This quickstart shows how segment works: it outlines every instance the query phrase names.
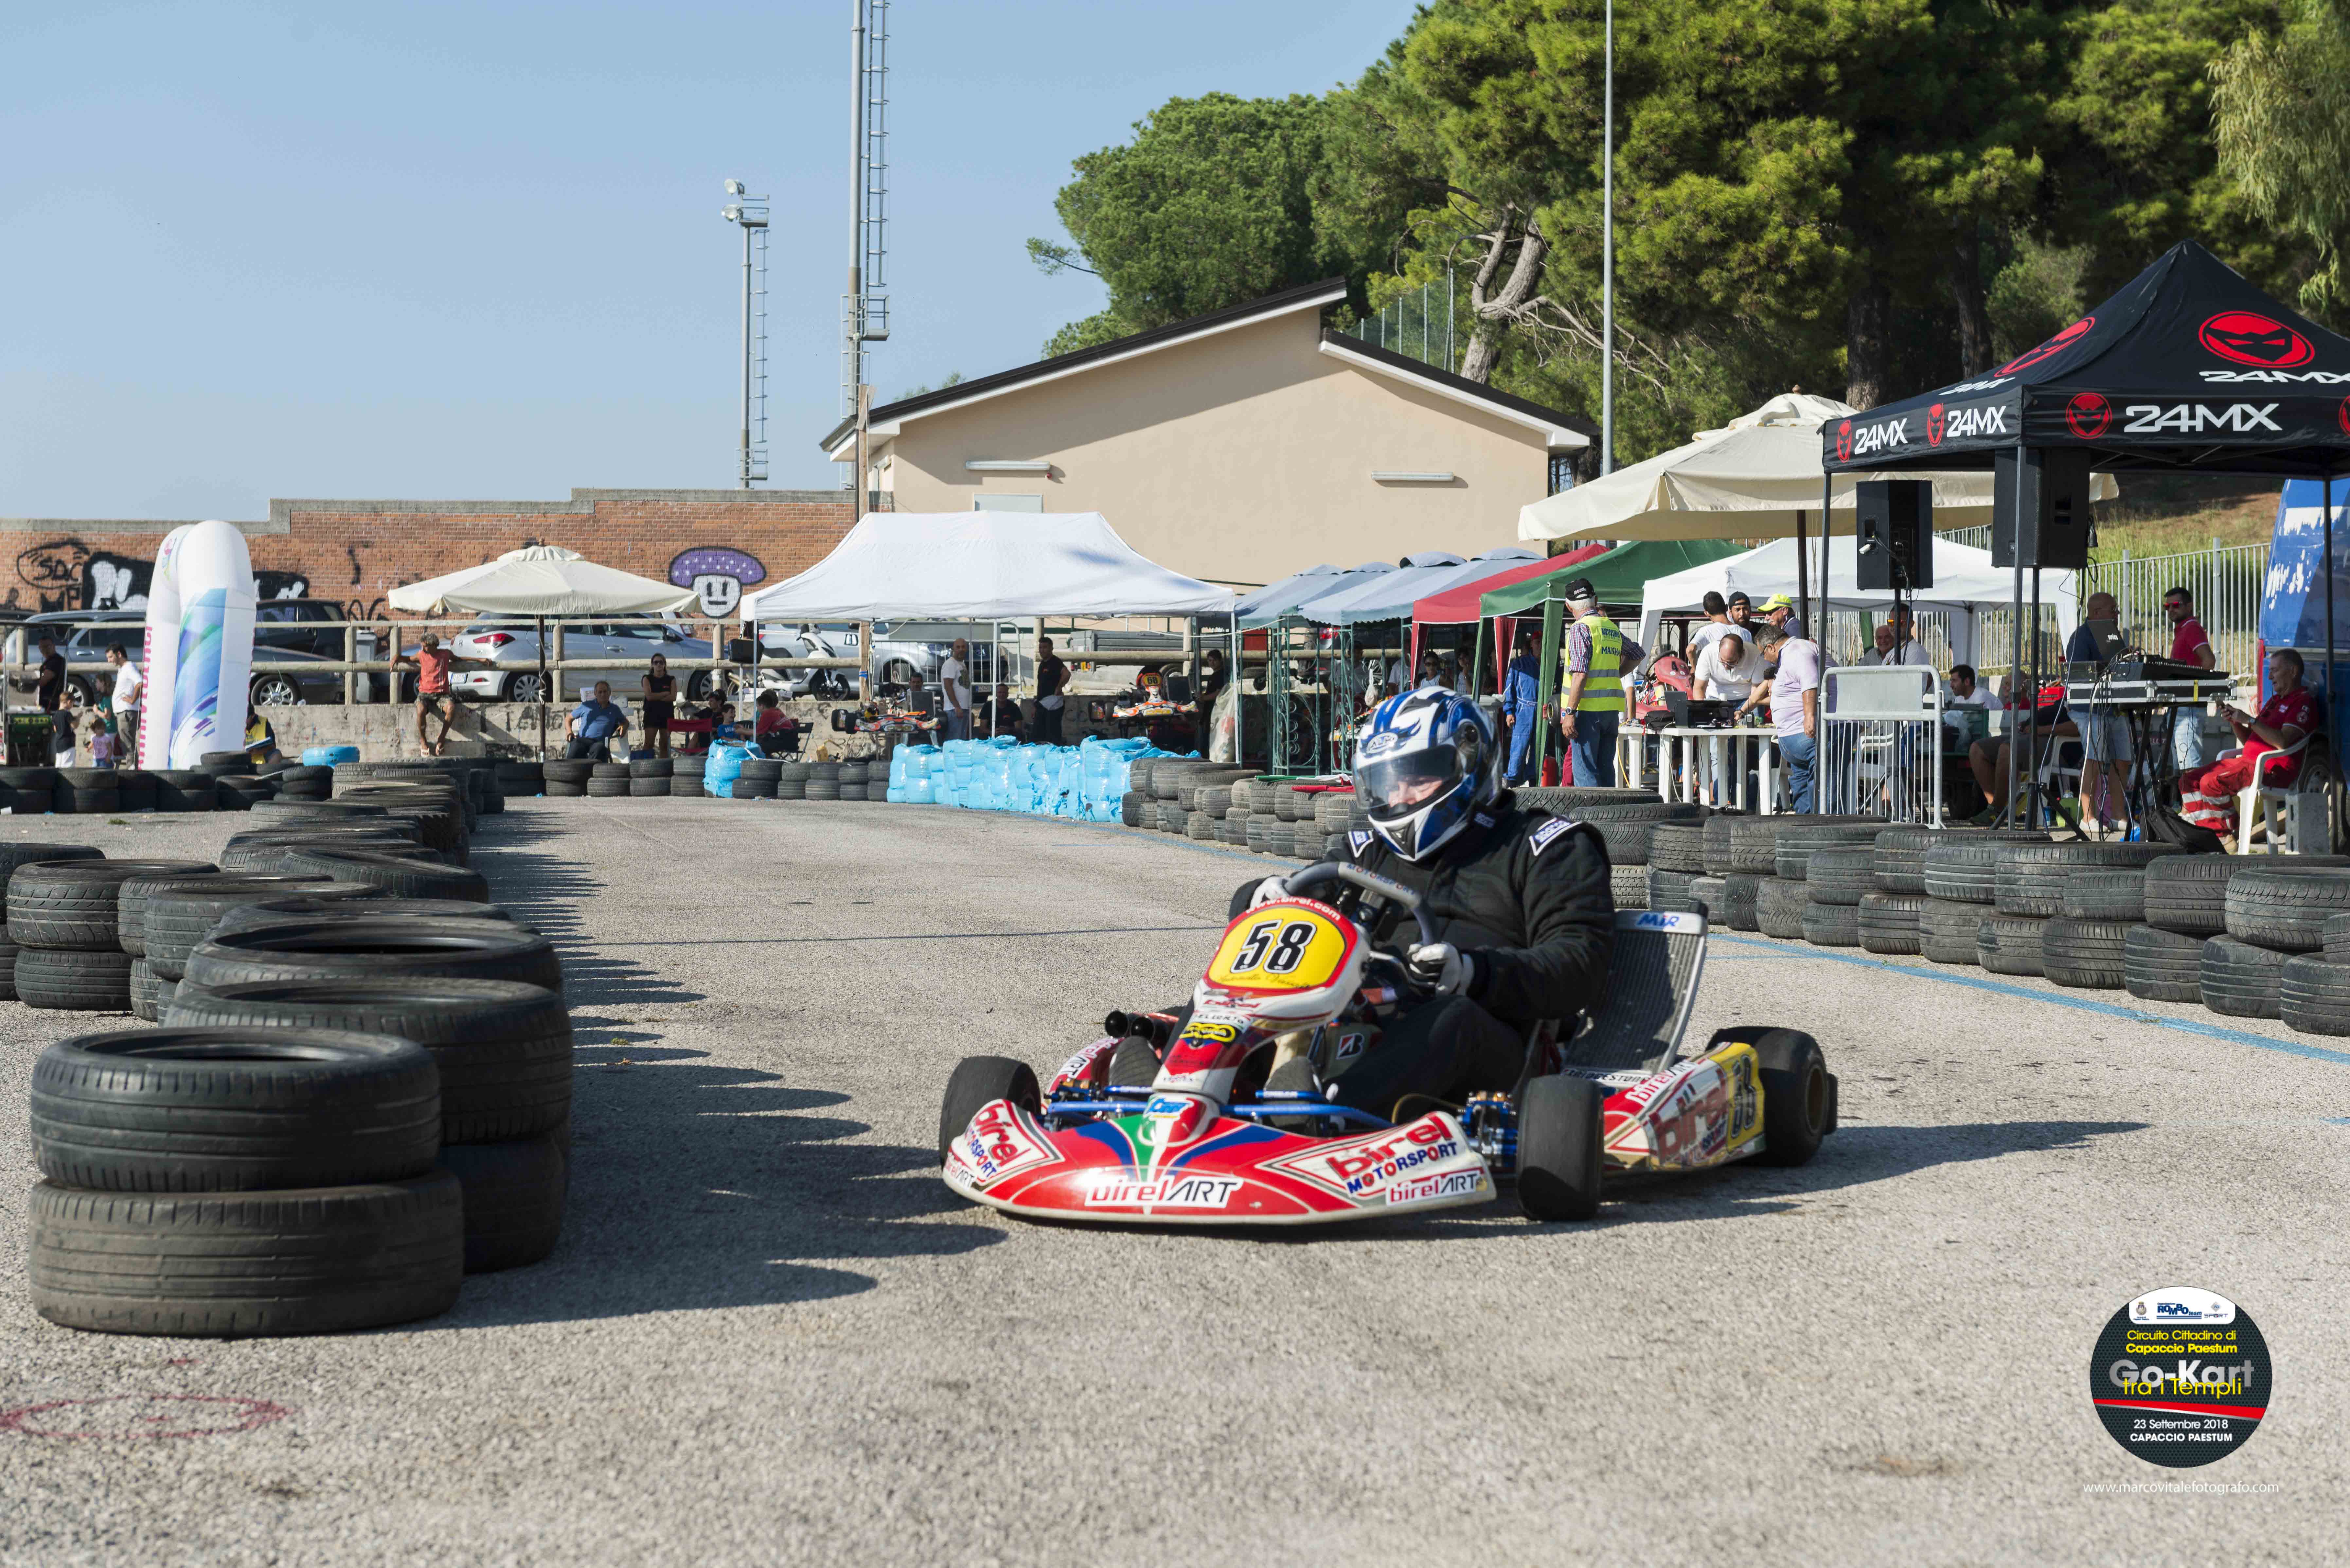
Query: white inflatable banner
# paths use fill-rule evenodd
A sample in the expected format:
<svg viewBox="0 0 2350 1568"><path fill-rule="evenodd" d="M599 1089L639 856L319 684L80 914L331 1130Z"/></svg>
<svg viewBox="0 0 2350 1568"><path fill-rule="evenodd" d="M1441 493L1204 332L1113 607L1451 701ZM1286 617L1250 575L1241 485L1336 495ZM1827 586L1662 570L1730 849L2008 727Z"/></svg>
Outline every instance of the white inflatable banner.
<svg viewBox="0 0 2350 1568"><path fill-rule="evenodd" d="M146 615L145 672L139 765L150 768L193 768L206 752L244 751L255 619L255 594L247 545L242 534L223 521L206 521L174 528L163 540L153 570Z"/></svg>

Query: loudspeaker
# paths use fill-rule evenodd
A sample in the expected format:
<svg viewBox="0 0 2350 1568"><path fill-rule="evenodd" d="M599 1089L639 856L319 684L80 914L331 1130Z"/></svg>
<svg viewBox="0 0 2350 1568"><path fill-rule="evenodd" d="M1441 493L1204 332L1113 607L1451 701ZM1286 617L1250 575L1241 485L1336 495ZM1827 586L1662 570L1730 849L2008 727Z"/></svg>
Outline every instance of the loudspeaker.
<svg viewBox="0 0 2350 1568"><path fill-rule="evenodd" d="M1994 451L1994 511L1991 539L1992 565L1997 567L2080 569L2086 566L2094 535L2090 506L2091 453L2077 448L2025 449L2000 448Z"/></svg>
<svg viewBox="0 0 2350 1568"><path fill-rule="evenodd" d="M1866 481L1856 485L1856 587L1863 592L1906 592L1932 587L1931 524L1932 501L1930 481Z"/></svg>

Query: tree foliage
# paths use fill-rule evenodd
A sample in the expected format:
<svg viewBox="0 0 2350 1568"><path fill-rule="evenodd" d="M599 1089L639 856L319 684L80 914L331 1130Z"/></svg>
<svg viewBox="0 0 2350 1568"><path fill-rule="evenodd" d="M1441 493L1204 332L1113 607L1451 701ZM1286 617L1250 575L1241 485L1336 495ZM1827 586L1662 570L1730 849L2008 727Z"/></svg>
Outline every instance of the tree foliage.
<svg viewBox="0 0 2350 1568"><path fill-rule="evenodd" d="M1618 0L1616 8L1616 385L1619 457L1657 450L1796 384L1868 404L1988 369L2044 336L2182 237L2199 236L2265 287L2300 285L2330 302L2343 286L2334 239L2350 223L2350 0L2294 0L2293 35L2281 42L2274 0ZM1075 248L1031 242L1040 266L1087 265L1109 286L1110 307L1055 337L1055 351L1342 272L1367 309L1453 276L1460 372L1586 416L1599 411L1604 0L1429 0L1357 81L1318 100L1174 99L1139 125L1133 143L1086 155L1057 203ZM2221 54L2218 97L2239 119L2214 145L2210 73Z"/></svg>
<svg viewBox="0 0 2350 1568"><path fill-rule="evenodd" d="M2301 241L2314 254L2300 290L2300 301L2314 316L2336 316L2350 300L2350 279L2345 276L2345 248L2350 244L2350 5L2344 0L2298 0L2280 34L2247 36L2235 43L2211 67L2220 167L2237 182L2251 210Z"/></svg>

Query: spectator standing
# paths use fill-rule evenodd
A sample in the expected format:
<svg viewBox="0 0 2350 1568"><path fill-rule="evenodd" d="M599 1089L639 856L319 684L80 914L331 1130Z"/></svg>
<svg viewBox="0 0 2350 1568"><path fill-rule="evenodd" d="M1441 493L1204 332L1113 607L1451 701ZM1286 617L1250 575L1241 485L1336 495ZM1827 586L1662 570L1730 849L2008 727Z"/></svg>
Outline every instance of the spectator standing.
<svg viewBox="0 0 2350 1568"><path fill-rule="evenodd" d="M1775 661L1778 672L1766 689L1780 755L1786 767L1788 790L1794 812L1806 815L1814 810L1818 701L1821 665L1818 646L1805 639L1789 637L1781 622L1771 622L1758 632L1763 659Z"/></svg>
<svg viewBox="0 0 2350 1568"><path fill-rule="evenodd" d="M2133 752L2126 719L2111 706L2093 703L2074 711L2074 718L2084 743L2084 763L2080 780L2079 806L2084 826L2093 822L2101 835L2114 825L2108 807L2126 824L2126 789ZM2085 623L2071 635L2064 655L2068 665L2104 667L2109 660L2089 622L2117 618L2117 604L2112 594L2100 592L2091 595L2085 608Z"/></svg>
<svg viewBox="0 0 2350 1568"><path fill-rule="evenodd" d="M1702 597L1701 604L1705 618L1691 628L1686 640L1684 656L1693 670L1700 663L1706 649L1723 634L1735 629L1730 621L1727 602L1720 592L1709 590Z"/></svg>
<svg viewBox="0 0 2350 1568"><path fill-rule="evenodd" d="M1067 665L1058 656L1052 638L1039 638L1036 673L1036 698L1035 742L1041 744L1062 745L1063 719L1069 672ZM1203 690L1203 699L1211 703L1213 696Z"/></svg>
<svg viewBox="0 0 2350 1568"><path fill-rule="evenodd" d="M428 756L441 755L455 715L456 701L450 681L450 670L458 661L451 651L442 649L438 633L428 629L422 635L414 655L401 654L394 661L395 667L411 668L417 670L416 732L421 753ZM428 718L437 711L441 721L437 738L427 737Z"/></svg>
<svg viewBox="0 0 2350 1568"><path fill-rule="evenodd" d="M2215 669L2216 654L2205 630L2195 615L2191 592L2183 586L2168 589L2163 597L2162 608L2174 628L2169 657L2175 662L2196 666L2207 671ZM2203 704L2183 705L2175 716L2172 739L2175 766L2179 774L2204 765Z"/></svg>
<svg viewBox="0 0 2350 1568"><path fill-rule="evenodd" d="M593 689L593 697L572 709L567 726L567 760L610 761L610 743L625 736L628 725L625 711L611 701L609 682L598 680Z"/></svg>
<svg viewBox="0 0 2350 1568"><path fill-rule="evenodd" d="M1509 731L1507 781L1513 784L1532 784L1542 717L1540 706L1539 633L1532 628L1521 628L1514 639L1514 654L1504 671L1503 695L1503 717Z"/></svg>
<svg viewBox="0 0 2350 1568"><path fill-rule="evenodd" d="M107 659L116 671L111 706L119 743L118 753L120 763L134 767L138 765L140 724L144 680L141 670L124 648L116 645L107 650Z"/></svg>
<svg viewBox="0 0 2350 1568"><path fill-rule="evenodd" d="M1692 671L1691 698L1734 701L1745 707L1766 675L1763 657L1746 634L1725 628L1722 635L1711 640Z"/></svg>
<svg viewBox="0 0 2350 1568"><path fill-rule="evenodd" d="M1735 591L1729 596L1727 601L1727 623L1731 629L1750 633L1750 643L1756 625L1749 596L1742 591Z"/></svg>
<svg viewBox="0 0 2350 1568"><path fill-rule="evenodd" d="M40 656L35 687L36 702L42 711L52 716L53 726L59 722L57 717L64 708L67 661L57 650L54 637L45 632L36 640ZM73 741L68 732L60 737L66 753L70 753ZM52 753L59 749L53 739Z"/></svg>
<svg viewBox="0 0 2350 1568"><path fill-rule="evenodd" d="M108 715L101 711L92 711L88 722L92 764L96 768L110 768L116 765L116 737L109 727Z"/></svg>
<svg viewBox="0 0 2350 1568"><path fill-rule="evenodd" d="M654 756L667 759L671 754L671 722L674 716L678 680L669 671L664 654L656 652L650 656L648 672L640 680L646 741Z"/></svg>
<svg viewBox="0 0 2350 1568"><path fill-rule="evenodd" d="M51 713L53 766L75 766L80 718L77 699L72 691L60 686L57 707Z"/></svg>
<svg viewBox="0 0 2350 1568"><path fill-rule="evenodd" d="M968 680L969 642L958 638L952 644L950 657L941 665L940 677L946 707L942 727L944 740L968 740L972 738L972 694Z"/></svg>
<svg viewBox="0 0 2350 1568"><path fill-rule="evenodd" d="M1230 679L1226 658L1222 649L1210 648L1202 653L1198 700L1202 711L1211 713L1214 705ZM1052 743L1060 743L1057 719L1054 728Z"/></svg>
<svg viewBox="0 0 2350 1568"><path fill-rule="evenodd" d="M2317 720L2317 703L2303 683L2302 656L2288 648L2272 652L2267 667L2272 695L2254 716L2230 705L2220 710L2241 744L2239 753L2180 774L2182 814L2186 820L2227 836L2236 826L2237 795L2255 783L2276 788L2292 784L2297 776L2302 758L2296 754L2264 762L2272 753L2288 752L2305 740Z"/></svg>
<svg viewBox="0 0 2350 1568"><path fill-rule="evenodd" d="M1768 623L1782 631L1786 639L1795 641L1807 640L1804 623L1794 615L1792 598L1784 595L1774 595L1762 607L1762 618Z"/></svg>
<svg viewBox="0 0 2350 1568"><path fill-rule="evenodd" d="M1575 618L1568 633L1565 658L1567 679L1561 702L1562 726L1572 753L1575 785L1614 785L1616 738L1627 705L1622 673L1644 662L1644 651L1599 610L1595 586L1587 577L1577 577L1566 585L1566 606Z"/></svg>

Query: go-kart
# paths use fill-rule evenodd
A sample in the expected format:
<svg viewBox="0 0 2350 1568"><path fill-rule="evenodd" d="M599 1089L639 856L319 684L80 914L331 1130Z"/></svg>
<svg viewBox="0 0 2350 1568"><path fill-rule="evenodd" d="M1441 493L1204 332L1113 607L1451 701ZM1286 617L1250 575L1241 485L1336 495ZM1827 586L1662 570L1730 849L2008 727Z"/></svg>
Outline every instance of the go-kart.
<svg viewBox="0 0 2350 1568"><path fill-rule="evenodd" d="M1371 1048L1398 1011L1427 997L1401 950L1375 947L1371 934L1390 913L1409 914L1424 943L1435 935L1414 891L1349 863L1321 862L1287 877L1288 896L1252 908L1230 923L1195 992L1190 1014L1112 1012L1104 1037L1073 1055L1042 1089L1027 1064L997 1055L965 1058L948 1081L939 1138L945 1181L960 1195L1017 1215L1121 1224L1308 1225L1484 1203L1508 1184L1534 1220L1581 1220L1596 1213L1605 1180L1634 1173L1694 1170L1742 1159L1800 1166L1835 1127L1837 1084L1811 1035L1790 1030L1731 1028L1686 1054L1680 1048L1702 966L1706 923L1702 915L1619 911L1609 997L1566 1039L1554 1023L1531 1029L1518 1083L1396 1121L1315 1094L1265 1088L1274 1064L1304 1054L1322 1084ZM1148 1039L1160 1062L1149 1089L1113 1085L1109 1069L1121 1040Z"/></svg>

